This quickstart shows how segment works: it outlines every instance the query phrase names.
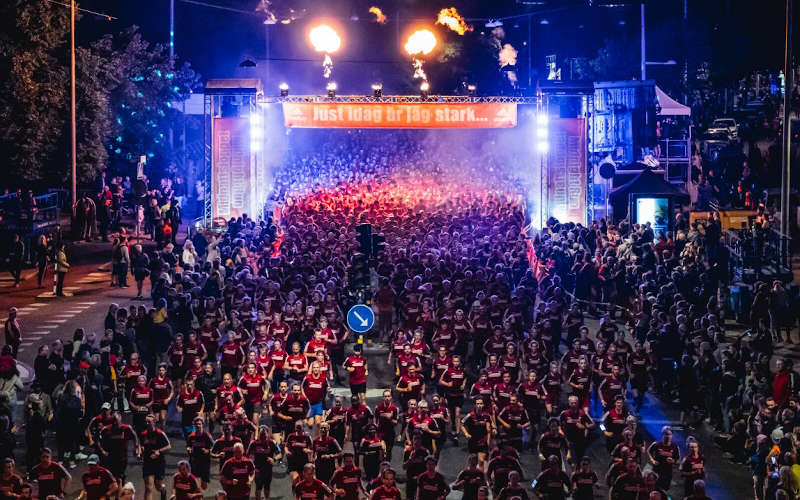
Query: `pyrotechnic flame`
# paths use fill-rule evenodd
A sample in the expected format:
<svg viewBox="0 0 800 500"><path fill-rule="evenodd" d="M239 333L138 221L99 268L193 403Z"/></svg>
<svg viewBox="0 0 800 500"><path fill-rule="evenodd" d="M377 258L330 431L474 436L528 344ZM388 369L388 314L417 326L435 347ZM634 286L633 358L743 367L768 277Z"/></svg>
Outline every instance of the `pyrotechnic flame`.
<svg viewBox="0 0 800 500"><path fill-rule="evenodd" d="M420 59L414 58L413 62L413 66L415 70L413 77L414 79L418 79L427 80L427 76L423 69L423 61Z"/></svg>
<svg viewBox="0 0 800 500"><path fill-rule="evenodd" d="M460 16L455 7L451 7L440 10L436 23L446 26L453 31L463 36L467 31L471 31L472 27L466 24L462 16Z"/></svg>
<svg viewBox="0 0 800 500"><path fill-rule="evenodd" d="M325 57L323 63L323 74L326 79L330 77L333 67L333 63L330 54L336 52L341 46L341 40L335 30L327 25L323 24L315 27L309 32L309 39L314 48L318 52L325 52Z"/></svg>
<svg viewBox="0 0 800 500"><path fill-rule="evenodd" d="M516 65L516 60L518 52L511 44L505 43L497 56L501 67L508 66L512 66Z"/></svg>
<svg viewBox="0 0 800 500"><path fill-rule="evenodd" d="M423 29L412 33L404 47L406 51L409 55L427 55L435 48L437 41L435 35L429 30Z"/></svg>
<svg viewBox="0 0 800 500"><path fill-rule="evenodd" d="M376 16L376 21L380 24L384 24L387 20L387 16L383 14L382 10L379 7L375 6L371 6L368 11Z"/></svg>
<svg viewBox="0 0 800 500"><path fill-rule="evenodd" d="M322 52L329 54L336 52L341 46L341 40L335 30L327 25L323 24L315 27L309 32L309 39L314 48L318 52Z"/></svg>

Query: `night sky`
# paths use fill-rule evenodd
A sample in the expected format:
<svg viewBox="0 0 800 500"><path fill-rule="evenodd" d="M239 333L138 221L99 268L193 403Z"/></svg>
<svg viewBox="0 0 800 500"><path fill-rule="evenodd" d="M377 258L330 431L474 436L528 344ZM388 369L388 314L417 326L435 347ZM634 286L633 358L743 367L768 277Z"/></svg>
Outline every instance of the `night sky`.
<svg viewBox="0 0 800 500"><path fill-rule="evenodd" d="M525 0L462 0L446 3L423 0L383 1L351 0L276 0L273 4L278 11L294 7L307 12L291 24L270 26L271 84L290 78L293 88L306 84L310 89L322 85L321 75L317 77L320 56L312 51L306 40L308 29L319 19L328 19L337 25L344 41L343 49L334 57L335 73L339 78L355 82L359 79L385 80L409 63L397 35L397 15L401 39L411 27L423 24L432 25L439 8L454 6L468 19L534 13L532 28L533 50L531 54L534 77L543 77L545 55L556 54L560 60L570 57L593 57L605 38L617 38L639 46L639 2L624 0L584 0L548 0L536 2ZM692 36L684 45L681 35L683 0L649 0L647 4L647 58L654 61L681 60L689 53L690 66L707 59L735 74L758 68L779 68L783 61L784 11L782 1L720 0L688 0L688 23ZM201 2L240 10L245 12L222 10L175 0L176 52L181 60L189 61L204 79L248 75L264 77L264 68L240 70L239 65L244 59L263 60L266 54L264 15L255 11L259 0L197 0ZM118 31L129 25L138 25L149 41L167 43L169 30L169 0L84 0L80 6L112 14L120 19L111 22L92 16L84 16L79 25L79 39L85 42L106 32ZM528 22L525 17L504 22L506 41L518 49L521 79L526 79ZM648 76L661 80L677 79L679 67L650 67ZM378 25L368 10L370 5L378 5L389 18L385 25ZM483 21L474 21L475 32L488 31ZM568 79L568 70L562 68L562 78ZM795 46L800 50L799 35L795 37Z"/></svg>

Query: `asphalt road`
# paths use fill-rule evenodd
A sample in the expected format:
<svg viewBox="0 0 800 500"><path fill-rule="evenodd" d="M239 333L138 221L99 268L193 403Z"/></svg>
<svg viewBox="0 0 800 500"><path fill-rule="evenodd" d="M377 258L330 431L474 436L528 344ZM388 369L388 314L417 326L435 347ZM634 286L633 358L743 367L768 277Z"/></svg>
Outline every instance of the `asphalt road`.
<svg viewBox="0 0 800 500"><path fill-rule="evenodd" d="M59 339L70 339L75 328L81 327L100 334L108 305L114 303L124 306L130 305L135 295L135 288L121 289L109 287L108 265L100 264L100 257L110 252L110 247L92 244L84 249L72 248L73 253L83 251L97 255L95 262L78 263L68 275L66 287L71 297L53 298L51 289L37 289L35 276L28 269L22 274L29 277L20 288L11 288L11 281L7 273L0 274L0 310L13 305L19 307L24 336L19 358L24 376L32 363L39 345ZM709 495L715 500L731 498L750 498L752 489L749 471L740 465L733 464L726 460L710 441L711 434L705 428L691 432L699 440L706 459L708 475L707 480ZM385 350L376 348L368 350L370 373L368 384L368 403L373 407L379 400L382 390L393 385L393 371L386 363ZM648 397L642 416L642 425L645 432L658 435L663 424L677 425L678 412L667 408L655 397ZM463 438L459 447L449 442L441 453L439 469L451 483L465 464L467 454ZM175 423L168 428L173 448L167 453L168 475L174 472L177 461L186 457L183 439L178 431L176 414L173 408L171 418ZM595 429L588 453L599 476L604 477L609 461L602 435ZM282 467L276 467L271 498L291 498L289 480ZM524 452L522 460L527 485L539 473L538 458L531 452ZM137 495L143 495L143 484L140 465L132 457L128 472L137 489ZM85 471L85 464L80 464L72 471L73 479L69 489L69 498L75 498L79 491L81 474ZM685 450L686 431L676 429L675 438L681 449ZM682 482L675 481L670 492L674 498L682 499ZM220 488L216 477L207 491L206 497L210 497ZM401 471L401 453L395 452L393 464L396 470ZM598 496L608 497L605 487L598 489ZM455 492L447 498L461 498L461 493ZM336 388L344 394L350 394L348 389ZM17 456L22 459L21 444ZM590 329L597 324L589 320Z"/></svg>

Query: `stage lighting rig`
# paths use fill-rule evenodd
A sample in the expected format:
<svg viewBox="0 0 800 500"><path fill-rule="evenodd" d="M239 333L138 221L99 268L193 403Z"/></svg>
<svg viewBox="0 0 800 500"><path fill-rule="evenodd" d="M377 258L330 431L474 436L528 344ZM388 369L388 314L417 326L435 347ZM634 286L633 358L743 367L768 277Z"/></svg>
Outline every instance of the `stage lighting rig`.
<svg viewBox="0 0 800 500"><path fill-rule="evenodd" d="M373 93L373 97L378 98L382 97L382 84L380 83L376 83L371 86Z"/></svg>
<svg viewBox="0 0 800 500"><path fill-rule="evenodd" d="M472 84L471 84L467 86L467 88L469 96L473 97L476 96L476 85Z"/></svg>
<svg viewBox="0 0 800 500"><path fill-rule="evenodd" d="M288 84L284 82L279 85L280 92L280 96L283 97L288 97L289 95L289 86Z"/></svg>
<svg viewBox="0 0 800 500"><path fill-rule="evenodd" d="M329 82L326 87L328 97L332 99L335 98L337 88L337 84L334 82Z"/></svg>
<svg viewBox="0 0 800 500"><path fill-rule="evenodd" d="M430 85L427 81L423 81L420 86L420 96L423 98L427 98L429 94Z"/></svg>

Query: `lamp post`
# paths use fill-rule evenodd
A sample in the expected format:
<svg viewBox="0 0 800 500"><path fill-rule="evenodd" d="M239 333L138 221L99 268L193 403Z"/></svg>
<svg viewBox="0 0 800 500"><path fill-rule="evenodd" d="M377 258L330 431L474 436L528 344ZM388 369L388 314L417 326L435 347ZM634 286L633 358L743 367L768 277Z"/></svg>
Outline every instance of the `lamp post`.
<svg viewBox="0 0 800 500"><path fill-rule="evenodd" d="M785 66L784 71L785 85L783 99L783 130L781 184L781 218L780 222L781 240L780 248L782 264L788 267L789 263L789 242L788 237L790 230L789 221L791 178L790 170L791 166L791 99L793 92L793 83L792 46L792 14L793 0L786 0L785 49Z"/></svg>
<svg viewBox="0 0 800 500"><path fill-rule="evenodd" d="M71 119L71 193L73 205L77 200L77 165L76 124L76 69L75 46L75 13L76 9L75 0L70 0L70 97Z"/></svg>

